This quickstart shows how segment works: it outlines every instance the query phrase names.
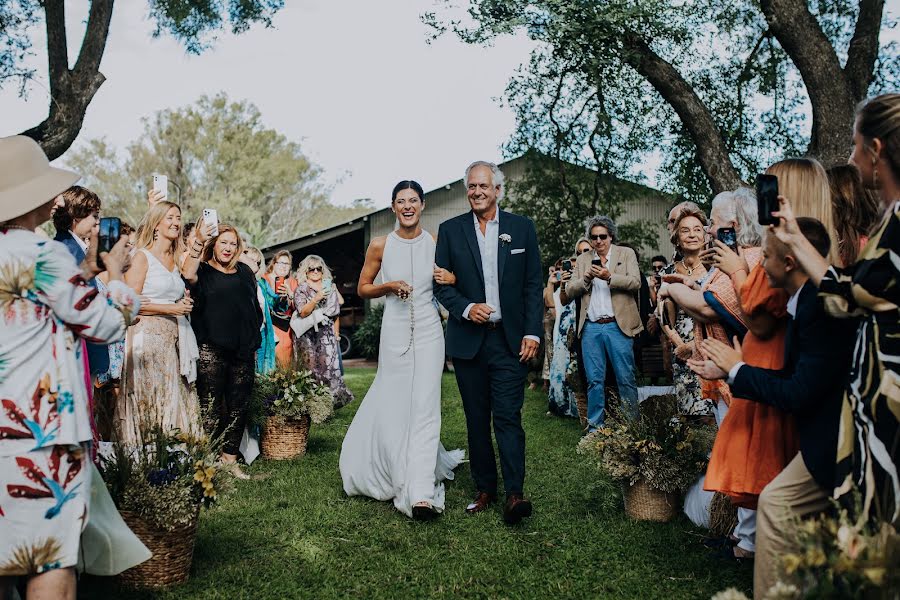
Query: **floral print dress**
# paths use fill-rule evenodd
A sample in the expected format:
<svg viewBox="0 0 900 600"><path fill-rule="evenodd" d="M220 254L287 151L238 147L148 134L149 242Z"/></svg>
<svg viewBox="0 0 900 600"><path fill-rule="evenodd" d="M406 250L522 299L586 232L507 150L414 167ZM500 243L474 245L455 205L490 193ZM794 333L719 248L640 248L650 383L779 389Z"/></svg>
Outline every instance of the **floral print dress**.
<svg viewBox="0 0 900 600"><path fill-rule="evenodd" d="M579 417L577 402L574 389L570 383L573 373L578 374L577 357L569 351L573 335L577 336L576 327L576 303L572 302L561 307L559 315L559 322L554 337L550 368L549 402L552 412L562 416ZM558 301L560 291L558 289L554 294Z"/></svg>
<svg viewBox="0 0 900 600"><path fill-rule="evenodd" d="M345 384L341 371L339 342L334 330L333 322L340 314L338 294L332 292L319 302L318 306L331 320L326 324L311 328L298 338L292 333L295 364L302 366L312 372L319 381L329 386L333 395L335 408L339 408L353 401L354 397ZM317 291L304 282L297 287L295 294L295 306L302 307L316 296Z"/></svg>
<svg viewBox="0 0 900 600"><path fill-rule="evenodd" d="M91 465L88 451L92 436L82 339L102 344L121 340L139 308L139 297L122 282L111 282L107 294L89 286L66 247L29 231L0 228L0 311L3 321L0 339L0 533L0 577L40 574L52 569L71 567L77 563L81 532L88 519Z"/></svg>

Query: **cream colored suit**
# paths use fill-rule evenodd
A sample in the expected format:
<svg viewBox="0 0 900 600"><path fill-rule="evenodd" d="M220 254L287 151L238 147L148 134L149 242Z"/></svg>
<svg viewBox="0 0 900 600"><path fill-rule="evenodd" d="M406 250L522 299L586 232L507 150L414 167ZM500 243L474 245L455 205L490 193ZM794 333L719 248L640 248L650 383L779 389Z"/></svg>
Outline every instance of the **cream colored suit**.
<svg viewBox="0 0 900 600"><path fill-rule="evenodd" d="M639 313L636 295L640 288L641 273L634 251L629 248L611 245L609 263L607 267L611 275L609 283L612 303L617 325L626 336L633 337L644 329ZM589 270L594 256L594 252L586 252L578 257L572 277L566 286L565 291L570 301L583 296L578 317L578 334L580 338L586 320L593 286L591 282L585 282L585 276Z"/></svg>

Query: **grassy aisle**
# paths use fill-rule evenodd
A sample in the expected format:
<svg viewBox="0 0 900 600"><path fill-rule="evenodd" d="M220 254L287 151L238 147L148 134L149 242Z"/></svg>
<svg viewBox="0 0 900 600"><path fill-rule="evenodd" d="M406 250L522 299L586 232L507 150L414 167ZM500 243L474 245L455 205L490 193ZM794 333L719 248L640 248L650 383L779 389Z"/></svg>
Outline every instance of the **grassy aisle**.
<svg viewBox="0 0 900 600"><path fill-rule="evenodd" d="M502 525L499 508L470 518L462 512L473 491L467 466L462 466L447 493L447 512L434 523L413 523L385 503L344 497L337 465L341 442L357 406L375 375L372 369L349 370L347 380L358 401L340 412L329 424L313 429L307 457L291 462L257 462L250 472L269 474L266 480L238 482L236 491L215 509L202 515L191 579L186 585L155 595L116 591L106 579L84 581L80 596L87 598L255 598L542 598L705 598L732 585L749 592L752 576L750 566L735 566L712 559L698 541L701 534L683 516L666 525L631 522L610 487L598 484L593 473L574 452L580 433L577 422L545 416L546 400L541 394L528 392L523 418L528 439L527 492L535 503L535 516L518 528ZM443 442L447 448L466 447L464 416L454 378L450 374L443 381Z"/></svg>

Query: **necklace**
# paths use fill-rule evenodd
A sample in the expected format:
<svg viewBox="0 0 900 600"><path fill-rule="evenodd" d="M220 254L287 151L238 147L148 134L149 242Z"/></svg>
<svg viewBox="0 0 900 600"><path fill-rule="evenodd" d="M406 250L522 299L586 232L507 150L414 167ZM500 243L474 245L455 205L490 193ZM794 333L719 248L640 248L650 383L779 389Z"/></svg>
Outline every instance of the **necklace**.
<svg viewBox="0 0 900 600"><path fill-rule="evenodd" d="M696 265L692 267L688 267L685 263L683 259L680 262L680 263L684 270L687 271L686 275L692 275L694 269L698 268L697 267Z"/></svg>

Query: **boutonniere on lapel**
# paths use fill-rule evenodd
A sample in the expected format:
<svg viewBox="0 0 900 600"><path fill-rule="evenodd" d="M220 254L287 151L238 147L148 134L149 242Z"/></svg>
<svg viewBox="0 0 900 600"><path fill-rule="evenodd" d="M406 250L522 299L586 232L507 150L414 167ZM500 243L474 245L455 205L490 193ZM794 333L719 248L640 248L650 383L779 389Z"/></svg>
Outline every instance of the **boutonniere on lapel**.
<svg viewBox="0 0 900 600"><path fill-rule="evenodd" d="M511 243L512 239L510 235L506 233L504 233L499 235L499 239L502 244L504 246L510 243Z"/></svg>

